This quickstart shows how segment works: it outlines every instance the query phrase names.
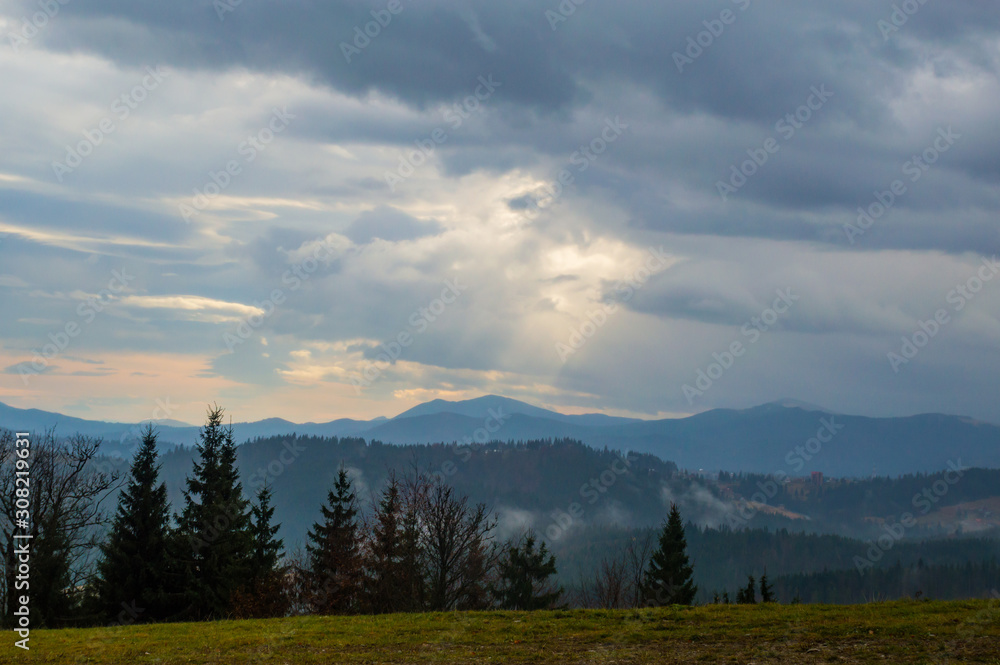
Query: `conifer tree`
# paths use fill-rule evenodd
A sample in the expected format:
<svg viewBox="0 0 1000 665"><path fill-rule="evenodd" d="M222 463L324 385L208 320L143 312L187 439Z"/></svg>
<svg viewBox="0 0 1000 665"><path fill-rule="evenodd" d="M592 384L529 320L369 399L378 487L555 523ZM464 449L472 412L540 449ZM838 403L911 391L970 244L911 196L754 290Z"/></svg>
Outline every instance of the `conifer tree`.
<svg viewBox="0 0 1000 665"><path fill-rule="evenodd" d="M39 621L39 625L46 627L58 627L72 620L77 608L74 597L66 591L73 586L72 567L73 560L69 537L61 527L58 513L52 513L40 526L38 539L33 541L31 555L31 569L32 581L37 578L40 582L30 586L30 600L38 610L34 610L33 616Z"/></svg>
<svg viewBox="0 0 1000 665"><path fill-rule="evenodd" d="M194 616L204 618L224 617L232 613L233 594L246 582L249 573L253 542L249 503L243 496L236 461L236 450L232 427L223 427L223 408L216 406L209 409L206 424L202 429L198 446L199 459L195 461L184 492L185 506L179 518L179 536L175 554L185 565L184 591Z"/></svg>
<svg viewBox="0 0 1000 665"><path fill-rule="evenodd" d="M160 466L156 449L157 435L150 424L143 430L140 446L133 460L127 485L119 497L117 511L107 541L101 546L102 558L98 565L97 591L102 609L109 621L120 614L123 606L143 609L136 621L154 620L166 618L167 606L168 539L170 532L167 491L164 483L158 482Z"/></svg>
<svg viewBox="0 0 1000 665"><path fill-rule="evenodd" d="M397 611L402 608L401 587L404 580L403 561L403 515L399 481L392 475L382 493L372 519L372 531L364 562L365 575L364 586L366 610L375 613L387 613Z"/></svg>
<svg viewBox="0 0 1000 665"><path fill-rule="evenodd" d="M342 465L333 488L328 494L327 504L322 507L322 521L314 524L307 535L308 539L306 547L310 562L308 577L309 595L314 611L324 614L342 614L357 611L361 568L356 500L351 481L345 469Z"/></svg>
<svg viewBox="0 0 1000 665"><path fill-rule="evenodd" d="M251 522L252 548L250 560L249 580L252 585L270 580L277 573L283 547L283 540L276 538L280 525L271 526L275 510L271 503L273 494L270 488L265 484L259 490L254 504L251 509Z"/></svg>
<svg viewBox="0 0 1000 665"><path fill-rule="evenodd" d="M421 611L426 607L428 591L427 568L420 530L420 505L424 498L422 490L418 490L416 485L407 489L402 501L402 514L400 528L400 556L399 567L400 577L398 598L400 611L411 612Z"/></svg>
<svg viewBox="0 0 1000 665"><path fill-rule="evenodd" d="M769 583L767 577L766 568L759 581L761 598L763 603L775 602L775 598L773 592L773 587Z"/></svg>
<svg viewBox="0 0 1000 665"><path fill-rule="evenodd" d="M536 535L529 531L519 542L509 543L499 562L499 580L492 590L493 596L501 609L530 611L550 608L555 605L562 593L562 588L555 585L550 578L556 574L556 564L555 557L550 555L544 542L536 550Z"/></svg>
<svg viewBox="0 0 1000 665"><path fill-rule="evenodd" d="M646 605L668 605L673 604L692 605L697 589L692 580L693 572L686 551L686 541L683 522L676 505L671 504L669 516L660 536L658 549L653 553L644 577L643 590Z"/></svg>
<svg viewBox="0 0 1000 665"><path fill-rule="evenodd" d="M748 575L748 581L747 586L743 589L738 590L736 600L737 604L756 604L756 598L755 579L752 575Z"/></svg>
<svg viewBox="0 0 1000 665"><path fill-rule="evenodd" d="M289 606L290 599L285 589L284 578L285 569L279 566L284 541L275 537L281 525L271 526L275 509L271 504L272 492L266 484L259 489L251 509L251 546L247 579L232 599L234 614L240 618L262 618L284 616Z"/></svg>

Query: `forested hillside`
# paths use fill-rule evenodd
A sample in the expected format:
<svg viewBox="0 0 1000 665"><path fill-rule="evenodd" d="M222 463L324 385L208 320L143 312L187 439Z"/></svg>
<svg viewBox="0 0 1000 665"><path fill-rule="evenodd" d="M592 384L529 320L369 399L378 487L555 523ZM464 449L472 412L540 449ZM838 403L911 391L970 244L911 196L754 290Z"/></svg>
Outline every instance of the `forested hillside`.
<svg viewBox="0 0 1000 665"><path fill-rule="evenodd" d="M500 534L505 536L533 527L559 557L558 577L571 588L634 537L645 537L664 520L670 502L676 502L691 525L688 536L701 601L708 602L713 591L733 590L745 582L747 574L759 575L766 569L773 580L785 575L844 570L858 576L854 556L866 557L869 545L908 512L916 518L873 565L880 568L895 564L949 566L971 561L977 565L1000 554L997 529L985 528L962 538L961 529L927 524L925 514L1000 494L1000 471L982 469L860 480L776 479L758 474L724 473L717 478L693 475L651 455L623 455L613 450L596 450L572 440L395 446L358 438L274 437L247 442L237 448L239 468L248 491L266 482L274 493L275 521L281 524L280 535L290 547L302 543L340 464L345 464L357 488L363 515L370 511L372 495L382 488L390 472L421 471L445 480L473 501L487 503L498 513ZM164 455L162 471L174 506L180 499L180 488L193 463L190 450L172 450Z"/></svg>

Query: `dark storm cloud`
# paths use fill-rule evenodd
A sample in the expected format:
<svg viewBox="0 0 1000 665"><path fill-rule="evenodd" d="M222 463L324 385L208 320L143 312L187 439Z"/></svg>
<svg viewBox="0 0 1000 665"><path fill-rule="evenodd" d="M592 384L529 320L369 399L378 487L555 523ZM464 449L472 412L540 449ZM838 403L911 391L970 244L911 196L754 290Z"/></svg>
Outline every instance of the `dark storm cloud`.
<svg viewBox="0 0 1000 665"><path fill-rule="evenodd" d="M474 9L487 33L495 29L494 39L505 47L490 52L474 35L462 6L442 2L417 4L409 0L403 2L404 9L374 40L349 62L340 43L354 43L354 29L372 21L371 9L384 10L384 3L310 2L244 4L220 21L211 1L158 4L147 2L103 2L65 11L66 24L74 23L73 29L53 27L50 43L67 48L89 48L123 61L155 54L179 67L216 68L239 66L312 75L338 89L363 94L374 88L421 106L450 97L465 90L477 76L492 72L502 79L521 79L513 96L524 104L555 108L576 95L577 89L553 59L537 59L534 68L524 68L524 58L543 54L551 35L539 12L517 7L497 10L485 5ZM105 39L117 37L112 47Z"/></svg>
<svg viewBox="0 0 1000 665"><path fill-rule="evenodd" d="M706 111L727 117L766 119L796 103L800 91L825 80L850 98L855 118L880 117L876 99L886 86L899 85L895 70L917 64L922 54L883 38L876 22L891 15L891 3L854 1L806 5L770 4L755 1L588 3L553 30L544 12L559 4L531 1L402 3L403 10L349 63L340 44L354 42L354 29L372 20L370 11L385 9L381 2L244 2L220 21L209 0L163 3L108 0L68 6L43 36L54 46L90 49L130 63L156 53L176 66L198 68L247 67L314 75L335 88L360 94L375 88L419 106L464 95L476 77L490 72L505 82L509 102L552 112L587 98L582 80L604 77L630 80L652 88L673 106L685 111ZM995 66L974 36L994 35L1000 22L1000 8L969 0L925 5L901 30L900 35L968 51L986 67ZM734 12L736 21L679 76L673 56L725 9ZM486 48L476 32L487 35L494 48Z"/></svg>
<svg viewBox="0 0 1000 665"><path fill-rule="evenodd" d="M491 74L504 83L491 105L499 111L487 121L488 132L459 130L440 152L445 174L454 178L482 169L498 172L535 165L539 151L557 157L591 138L573 115L595 102L607 107L610 88L625 85L654 94L661 108L646 108L635 146L618 148L587 176L599 182L601 172L624 169L644 185L638 197L620 182L610 189L633 210L636 226L664 231L838 242L842 219L805 223L781 211L835 211L848 216L889 183L908 157L933 138L933 129L901 136L892 100L903 94L914 71L929 64L942 78L968 67L995 76L999 65L993 48L1000 25L1000 7L971 1L926 3L897 30L887 31L878 21L892 21L893 3L850 1L833 4L779 5L754 1L585 3L559 23L546 16L558 3L402 2L402 9L366 46L345 56L343 48L385 3L242 3L220 16L209 0L157 4L122 0L71 5L41 36L51 48L91 50L126 63L157 57L174 67L217 70L238 67L303 75L340 91L360 96L376 90L425 111L467 96L479 76ZM758 216L738 210L686 221L671 214L653 178L674 178L709 194L774 131L775 123L802 106L817 85L833 91L836 96L733 198L765 206ZM997 151L985 148L1000 140L996 126L963 126L967 138L915 192L900 201L898 210L979 206L996 209ZM410 144L433 127L434 118L414 122L358 112L326 122L311 113L296 131L303 137ZM937 238L917 224L906 224L867 247L922 248L935 245L953 252L982 248L983 233L978 222L958 219L947 238ZM702 50L689 50L690 39L715 26L723 11L731 12L732 22ZM693 123L702 118L716 128L683 136L662 134L666 122ZM949 57L928 58L928 49L948 49ZM949 125L961 119L942 116L927 122ZM965 178L959 185L940 176L953 172ZM601 183L584 180L577 184L585 191ZM697 56L678 65L677 53Z"/></svg>

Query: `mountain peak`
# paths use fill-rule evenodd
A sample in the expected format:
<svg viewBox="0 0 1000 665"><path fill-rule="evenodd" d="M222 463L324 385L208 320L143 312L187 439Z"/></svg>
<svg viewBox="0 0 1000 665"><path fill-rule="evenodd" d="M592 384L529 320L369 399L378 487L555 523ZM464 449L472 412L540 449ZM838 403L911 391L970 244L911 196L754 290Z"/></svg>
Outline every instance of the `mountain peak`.
<svg viewBox="0 0 1000 665"><path fill-rule="evenodd" d="M533 416L550 418L563 415L556 412L544 409L519 400L492 394L466 400L452 401L441 399L435 399L418 405L395 416L393 420L440 413L452 413L465 416L486 418L490 415L489 411L501 409L508 414L516 413Z"/></svg>
<svg viewBox="0 0 1000 665"><path fill-rule="evenodd" d="M808 411L827 413L835 413L824 407L820 406L800 400L789 398L784 398L761 405L763 407L797 408Z"/></svg>
<svg viewBox="0 0 1000 665"><path fill-rule="evenodd" d="M443 414L453 414L485 420L494 414L508 416L514 415L591 427L604 427L639 422L639 419L610 416L599 413L576 415L569 415L543 408L512 398L491 394L467 400L455 401L437 399L421 404L398 415L391 420L398 420L420 416Z"/></svg>

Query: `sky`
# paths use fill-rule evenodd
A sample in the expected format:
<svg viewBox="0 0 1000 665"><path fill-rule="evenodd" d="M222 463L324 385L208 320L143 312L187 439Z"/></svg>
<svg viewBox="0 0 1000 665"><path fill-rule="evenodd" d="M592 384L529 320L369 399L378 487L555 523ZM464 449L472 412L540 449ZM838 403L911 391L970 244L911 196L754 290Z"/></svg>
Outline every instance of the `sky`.
<svg viewBox="0 0 1000 665"><path fill-rule="evenodd" d="M0 0L0 402L94 419L129 421L162 416L199 423L207 403L219 402L239 421L281 417L300 422L393 415L423 401L501 394L568 413L598 412L653 419L795 398L841 412L880 416L942 411L1000 423L996 391L1000 357L1000 186L1000 5L973 0L841 0L837 2L518 0L257 1Z"/></svg>

